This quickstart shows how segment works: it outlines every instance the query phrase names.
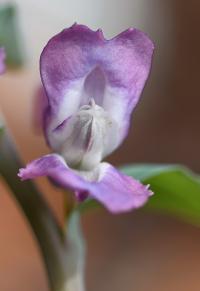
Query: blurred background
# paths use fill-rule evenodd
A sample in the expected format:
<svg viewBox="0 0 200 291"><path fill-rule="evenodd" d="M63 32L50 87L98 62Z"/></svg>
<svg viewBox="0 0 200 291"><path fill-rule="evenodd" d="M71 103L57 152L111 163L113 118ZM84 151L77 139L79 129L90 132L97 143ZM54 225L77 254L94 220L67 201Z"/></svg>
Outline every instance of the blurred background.
<svg viewBox="0 0 200 291"><path fill-rule="evenodd" d="M0 32L13 30L11 40L0 37L0 46L13 42L10 57L15 66L0 78L0 107L25 163L49 151L43 138L34 131L32 119L33 98L40 81L38 66L39 57L42 49L51 36L76 22L85 24L94 29L103 28L105 35L109 38L131 26L144 30L155 43L156 48L151 75L145 88L142 99L134 113L129 137L118 151L108 159L116 165L133 162L157 162L185 164L194 170L200 171L199 149L200 145L200 116L199 112L200 102L199 93L200 35L199 31L200 21L200 2L193 0L189 2L178 0L169 1L159 0L52 0L26 0L6 1L0 0L0 8L14 3L15 9L10 9L6 20L0 23ZM129 214L113 216L101 209L96 212L92 211L83 217L83 225L88 245L86 278L88 291L147 291L178 291L200 291L200 229L166 216L139 211ZM21 212L5 184L1 181L0 190L0 291L48 291L46 275L35 239ZM63 194L54 189L44 178L37 181L43 190L48 201L61 222L63 217L62 201Z"/></svg>

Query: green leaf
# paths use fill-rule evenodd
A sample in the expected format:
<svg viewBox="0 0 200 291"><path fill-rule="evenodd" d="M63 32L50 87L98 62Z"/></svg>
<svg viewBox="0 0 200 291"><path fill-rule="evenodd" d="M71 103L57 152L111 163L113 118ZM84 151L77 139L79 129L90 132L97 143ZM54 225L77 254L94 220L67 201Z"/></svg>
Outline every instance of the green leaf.
<svg viewBox="0 0 200 291"><path fill-rule="evenodd" d="M18 26L17 16L17 12L15 6L11 4L7 5L1 5L0 8L0 47L4 47L6 51L6 60L7 64L12 66L14 67L22 65L23 63L24 56L23 51L21 45L22 44Z"/></svg>
<svg viewBox="0 0 200 291"><path fill-rule="evenodd" d="M144 209L148 209L158 211L162 213L167 213L178 217L188 222L198 225L200 225L200 178L185 167L177 165L170 165L148 164L137 164L124 167L121 169L124 173L133 177L139 180L145 184L150 184L150 187L154 194L149 200Z"/></svg>

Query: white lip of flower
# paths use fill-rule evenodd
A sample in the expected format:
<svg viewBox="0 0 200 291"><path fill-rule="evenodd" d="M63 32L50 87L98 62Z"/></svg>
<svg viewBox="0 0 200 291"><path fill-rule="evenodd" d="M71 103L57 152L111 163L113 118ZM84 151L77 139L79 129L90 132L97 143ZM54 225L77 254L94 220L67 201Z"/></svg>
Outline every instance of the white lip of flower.
<svg viewBox="0 0 200 291"><path fill-rule="evenodd" d="M59 152L64 158L69 166L74 168L78 168L84 170L90 170L100 163L102 159L106 154L107 146L111 144L111 140L115 144L118 137L118 126L117 124L102 107L96 104L95 103L94 99L91 99L88 105L81 106L77 113L71 116L67 122L67 126L66 137L59 150Z"/></svg>

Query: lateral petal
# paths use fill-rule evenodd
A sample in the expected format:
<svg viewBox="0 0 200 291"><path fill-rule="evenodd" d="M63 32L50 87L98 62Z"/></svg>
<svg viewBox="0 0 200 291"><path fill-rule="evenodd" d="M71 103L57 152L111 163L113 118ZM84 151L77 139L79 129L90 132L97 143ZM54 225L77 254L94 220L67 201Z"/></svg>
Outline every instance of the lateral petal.
<svg viewBox="0 0 200 291"><path fill-rule="evenodd" d="M143 185L138 181L121 173L114 167L107 163L102 163L92 171L76 171L69 168L62 157L56 154L50 154L33 161L25 168L20 170L18 175L22 180L31 179L41 176L47 176L54 180L58 184L65 188L68 188L75 191L76 195L79 200L83 200L88 197L94 198L104 205L108 210L114 213L126 212L143 206L148 199L152 194L148 187Z"/></svg>

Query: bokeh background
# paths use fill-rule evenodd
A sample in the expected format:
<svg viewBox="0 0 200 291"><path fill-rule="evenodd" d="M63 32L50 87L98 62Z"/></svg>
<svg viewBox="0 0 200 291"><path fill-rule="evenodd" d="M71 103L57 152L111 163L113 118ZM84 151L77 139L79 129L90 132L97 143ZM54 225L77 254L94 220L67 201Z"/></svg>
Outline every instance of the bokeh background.
<svg viewBox="0 0 200 291"><path fill-rule="evenodd" d="M0 5L15 3L17 9L18 31L17 37L24 55L25 65L20 68L9 70L0 80L0 106L23 159L26 162L48 152L43 138L34 131L32 117L34 94L40 82L38 67L39 56L43 47L51 36L75 22L87 24L94 29L102 27L107 37L111 37L130 26L142 29L154 40L156 48L151 75L145 88L142 99L134 113L130 135L121 148L108 159L116 165L133 162L166 162L184 164L200 172L199 150L200 146L200 97L199 93L200 35L200 2L193 0L188 1L174 0L71 0L26 0L6 1L0 0ZM139 211L114 217L102 209L83 215L83 226L88 245L86 278L88 291L134 291L178 291L200 291L200 229L167 216ZM1 180L0 185L0 291L48 291L47 280L36 241L29 227L6 185ZM63 193L57 191L44 179L39 179L38 183L43 190L49 203L62 224L63 212L62 205Z"/></svg>

